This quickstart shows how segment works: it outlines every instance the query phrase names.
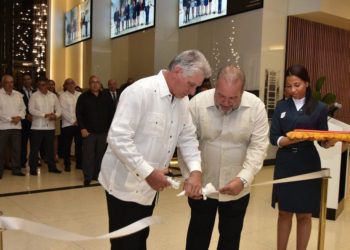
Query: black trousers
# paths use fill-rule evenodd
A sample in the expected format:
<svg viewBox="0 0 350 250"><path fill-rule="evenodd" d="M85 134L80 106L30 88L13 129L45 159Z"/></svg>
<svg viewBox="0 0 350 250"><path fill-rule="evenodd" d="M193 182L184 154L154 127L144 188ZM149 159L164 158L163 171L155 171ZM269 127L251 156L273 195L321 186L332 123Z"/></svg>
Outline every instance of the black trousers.
<svg viewBox="0 0 350 250"><path fill-rule="evenodd" d="M5 157L4 152L5 152L5 148L7 145L11 145L11 155L12 173L17 173L21 172L21 140L21 130L19 129L9 129L7 130L0 130L0 176L2 175L4 168L5 161Z"/></svg>
<svg viewBox="0 0 350 250"><path fill-rule="evenodd" d="M22 120L21 140L21 166L24 167L27 161L27 154L28 142L30 137L31 129L31 122L27 121L29 120L23 119L25 120Z"/></svg>
<svg viewBox="0 0 350 250"><path fill-rule="evenodd" d="M96 134L90 133L89 137L83 138L82 151L82 164L83 164L82 168L84 175L84 179L87 180L97 179L100 171L102 159L107 147L106 139L107 137L107 133L102 133Z"/></svg>
<svg viewBox="0 0 350 250"><path fill-rule="evenodd" d="M41 147L45 147L45 159L47 160L48 168L49 170L53 170L56 169L56 165L54 159L54 142L55 130L31 130L30 141L30 150L29 159L30 171L34 173L37 169L38 159L38 154Z"/></svg>
<svg viewBox="0 0 350 250"><path fill-rule="evenodd" d="M131 202L123 201L111 195L106 192L107 203L109 220L109 231L112 232L116 230L124 227L143 218L151 216L153 212L155 204L155 199L152 204L153 205L147 206L141 205L135 202ZM147 248L146 241L148 237L149 233L149 227L133 234L123 237L110 240L111 244L111 250L146 250Z"/></svg>
<svg viewBox="0 0 350 250"><path fill-rule="evenodd" d="M220 235L217 250L239 250L240 239L244 218L248 204L250 195L249 194L237 200L224 202L220 202L216 199L196 200L189 198L188 200L191 210L191 217L187 234L186 245L186 250L207 250L209 247L217 210L219 215L219 231Z"/></svg>
<svg viewBox="0 0 350 250"><path fill-rule="evenodd" d="M75 146L76 167L77 168L81 168L82 162L82 140L79 128L78 126L69 126L61 129L62 154L64 161L64 165L66 168L70 168L71 164L70 155L73 138L74 138Z"/></svg>

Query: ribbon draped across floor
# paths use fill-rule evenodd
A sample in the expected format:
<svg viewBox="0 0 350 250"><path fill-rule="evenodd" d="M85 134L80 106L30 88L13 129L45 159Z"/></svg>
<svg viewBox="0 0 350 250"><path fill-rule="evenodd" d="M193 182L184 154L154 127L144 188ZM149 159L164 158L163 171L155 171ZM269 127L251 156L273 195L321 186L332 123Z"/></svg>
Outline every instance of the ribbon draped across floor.
<svg viewBox="0 0 350 250"><path fill-rule="evenodd" d="M115 231L108 234L92 237L82 235L59 229L43 224L19 218L13 217L0 216L0 229L5 230L19 230L24 231L28 233L38 235L44 237L58 240L69 241L84 241L100 239L104 239L117 238L125 236L134 233L154 224L159 224L161 221L160 217L156 216L147 217L137 221L125 227Z"/></svg>
<svg viewBox="0 0 350 250"><path fill-rule="evenodd" d="M111 233L99 236L93 237L82 235L59 229L43 224L19 218L13 217L0 216L0 230L21 230L31 234L33 234L48 238L66 241L84 241L100 239L106 239L122 237L134 233L154 224L159 224L161 221L160 217L156 216L146 217L127 226ZM252 186L258 186L291 182L331 177L329 169L325 169L320 171L286 178L260 183L250 185ZM206 198L207 195L218 192L212 184L208 183L202 190L203 197ZM171 183L173 188L177 189L179 186L179 181L172 180ZM176 196L181 196L185 195L184 190Z"/></svg>

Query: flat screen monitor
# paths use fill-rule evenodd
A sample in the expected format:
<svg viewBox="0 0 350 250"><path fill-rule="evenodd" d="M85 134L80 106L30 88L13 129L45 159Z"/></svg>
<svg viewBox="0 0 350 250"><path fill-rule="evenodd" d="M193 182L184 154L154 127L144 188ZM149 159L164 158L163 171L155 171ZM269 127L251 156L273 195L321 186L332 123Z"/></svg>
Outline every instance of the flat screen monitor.
<svg viewBox="0 0 350 250"><path fill-rule="evenodd" d="M179 0L179 18L178 22L180 27L182 27L202 22L228 15L227 14L227 0Z"/></svg>
<svg viewBox="0 0 350 250"><path fill-rule="evenodd" d="M71 10L65 13L65 47L91 38L91 25L92 15L91 0L85 0L85 1L71 9Z"/></svg>
<svg viewBox="0 0 350 250"><path fill-rule="evenodd" d="M149 28L154 27L155 23L155 8L156 0L111 0L110 37L113 38L122 36Z"/></svg>

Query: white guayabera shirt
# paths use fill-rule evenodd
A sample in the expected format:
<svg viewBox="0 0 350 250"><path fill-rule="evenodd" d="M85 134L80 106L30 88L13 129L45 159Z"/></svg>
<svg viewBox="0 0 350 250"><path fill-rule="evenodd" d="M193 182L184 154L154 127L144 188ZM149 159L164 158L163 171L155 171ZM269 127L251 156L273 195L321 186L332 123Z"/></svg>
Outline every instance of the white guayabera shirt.
<svg viewBox="0 0 350 250"><path fill-rule="evenodd" d="M269 131L268 119L264 104L259 98L252 94L247 92L243 93L240 106L235 110L227 114L223 114L216 106L214 100L215 89L211 89L200 93L191 99L190 104L190 109L194 123L197 129L197 136L199 140L202 162L202 178L203 186L208 183L212 183L216 189L222 188L235 177L240 177L246 180L250 185L253 181L254 177L262 167L266 154L269 143L268 135ZM225 201L233 200L241 198L249 193L249 188L245 188L239 195L233 196L218 194L209 195L209 197Z"/></svg>
<svg viewBox="0 0 350 250"><path fill-rule="evenodd" d="M21 129L21 122L16 123L18 124L11 123L12 119L12 117L19 116L23 119L24 119L26 113L26 109L22 96L23 95L19 92L14 90L13 89L11 94L9 95L6 93L4 89L0 89L0 130L17 129Z"/></svg>
<svg viewBox="0 0 350 250"><path fill-rule="evenodd" d="M54 113L57 118L61 116L61 109L60 104L56 95L49 91L45 95L38 90L32 95L29 101L29 112L33 117L31 128L33 130L55 130L55 120L51 121L44 117L45 114Z"/></svg>
<svg viewBox="0 0 350 250"><path fill-rule="evenodd" d="M147 183L144 179L155 169L162 169L168 166L176 147L179 147L188 166L189 171L201 170L200 163L200 154L194 128L188 106L189 102L187 97L181 99L173 98L161 70L158 75L145 78L134 83L123 91L118 104L117 110L107 137L108 147L102 161L99 182L110 194L122 200L135 202L144 205L151 205L156 193Z"/></svg>
<svg viewBox="0 0 350 250"><path fill-rule="evenodd" d="M76 106L77 100L81 93L77 91L75 91L72 95L72 93L68 91L64 91L59 97L59 99L62 111L62 128L70 126L73 126L75 122L77 122L76 114L75 109L76 111Z"/></svg>

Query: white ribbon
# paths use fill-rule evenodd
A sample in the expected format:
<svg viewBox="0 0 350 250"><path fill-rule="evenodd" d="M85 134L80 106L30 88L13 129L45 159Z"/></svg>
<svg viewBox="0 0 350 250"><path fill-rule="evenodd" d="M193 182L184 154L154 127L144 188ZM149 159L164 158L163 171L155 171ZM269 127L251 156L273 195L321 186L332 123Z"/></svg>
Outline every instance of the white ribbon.
<svg viewBox="0 0 350 250"><path fill-rule="evenodd" d="M43 224L19 218L14 217L10 217L0 216L0 230L19 230L24 231L28 233L38 235L44 237L58 240L69 241L84 241L100 239L104 239L117 238L125 236L139 231L151 225L155 224L159 224L161 221L160 217L156 216L147 217L137 221L125 227L115 231L108 234L92 237L78 234L59 229Z"/></svg>
<svg viewBox="0 0 350 250"><path fill-rule="evenodd" d="M283 178L272 181L263 182L250 185L251 187L254 186L259 186L275 184L286 183L301 181L315 179L323 178L327 178L330 177L330 170L328 169L323 169L323 170L306 174ZM218 193L217 189L211 184L213 183L208 183L202 190L203 199L206 200L207 196L213 194ZM185 195L185 191L181 191L177 196L183 196Z"/></svg>
<svg viewBox="0 0 350 250"><path fill-rule="evenodd" d="M0 216L0 230L21 230L31 234L33 234L48 238L66 241L84 241L100 239L106 239L122 237L139 231L151 225L160 223L161 219L157 216L153 216L144 218L116 231L104 235L93 237L78 234L59 229L43 224L19 218ZM253 186L258 186L291 182L295 182L299 181L330 177L330 172L328 168L320 171L276 180L260 183L250 185ZM202 190L203 199L206 199L209 194L219 193L212 184L208 183ZM168 179L174 189L178 189L180 184L179 180ZM183 191L176 196L181 196L185 195L185 191Z"/></svg>

